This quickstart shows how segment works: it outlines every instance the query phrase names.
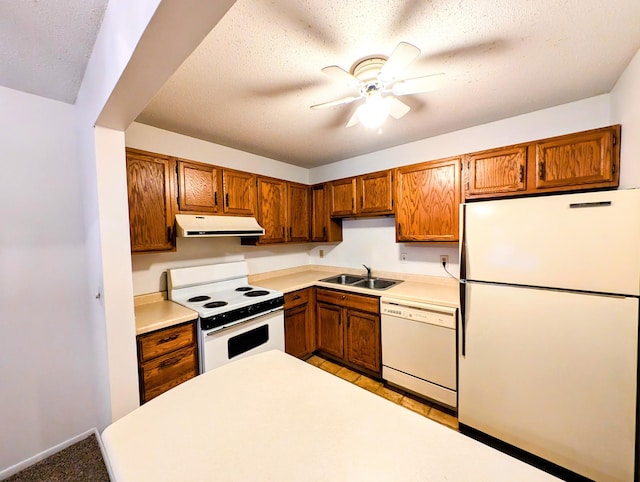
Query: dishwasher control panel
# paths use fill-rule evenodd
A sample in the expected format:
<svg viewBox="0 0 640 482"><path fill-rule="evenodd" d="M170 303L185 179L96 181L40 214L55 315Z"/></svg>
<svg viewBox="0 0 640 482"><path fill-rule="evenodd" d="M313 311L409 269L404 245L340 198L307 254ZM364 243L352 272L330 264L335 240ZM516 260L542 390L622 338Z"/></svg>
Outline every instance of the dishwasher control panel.
<svg viewBox="0 0 640 482"><path fill-rule="evenodd" d="M430 324L440 326L447 328L455 329L456 325L455 308L447 312L425 308L412 306L408 306L392 303L383 302L381 305L381 315L392 316Z"/></svg>

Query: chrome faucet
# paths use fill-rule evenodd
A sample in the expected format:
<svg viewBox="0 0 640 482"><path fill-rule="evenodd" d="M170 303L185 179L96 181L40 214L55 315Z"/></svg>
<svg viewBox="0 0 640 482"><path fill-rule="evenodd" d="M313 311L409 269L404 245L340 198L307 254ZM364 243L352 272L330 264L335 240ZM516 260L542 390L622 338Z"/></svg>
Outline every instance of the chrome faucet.
<svg viewBox="0 0 640 482"><path fill-rule="evenodd" d="M371 279L371 268L363 264L363 265L367 271L367 279Z"/></svg>

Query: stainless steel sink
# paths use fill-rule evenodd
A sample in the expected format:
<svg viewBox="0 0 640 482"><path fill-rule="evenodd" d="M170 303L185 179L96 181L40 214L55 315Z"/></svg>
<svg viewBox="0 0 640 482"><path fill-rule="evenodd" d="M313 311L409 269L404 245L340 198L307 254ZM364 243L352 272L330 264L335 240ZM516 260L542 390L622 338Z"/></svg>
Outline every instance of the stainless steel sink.
<svg viewBox="0 0 640 482"><path fill-rule="evenodd" d="M341 275L333 276L328 278L322 279L319 281L344 285L353 285L353 284L366 279L367 278L363 276L344 274L339 274Z"/></svg>
<svg viewBox="0 0 640 482"><path fill-rule="evenodd" d="M363 288L378 290L386 290L401 282L401 280L397 280L378 278L367 278L366 276L362 276L345 274L338 275L319 280L324 282Z"/></svg>
<svg viewBox="0 0 640 482"><path fill-rule="evenodd" d="M384 279L378 278L374 278L366 279L366 278L362 280L353 284L352 286L356 287L373 289L378 290L384 290L388 289L397 284L401 282L401 280Z"/></svg>

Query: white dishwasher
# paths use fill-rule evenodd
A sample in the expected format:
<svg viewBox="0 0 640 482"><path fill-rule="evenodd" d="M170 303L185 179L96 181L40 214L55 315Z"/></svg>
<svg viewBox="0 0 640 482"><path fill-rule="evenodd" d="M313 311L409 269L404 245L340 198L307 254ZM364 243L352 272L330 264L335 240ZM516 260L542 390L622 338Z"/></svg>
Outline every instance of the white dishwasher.
<svg viewBox="0 0 640 482"><path fill-rule="evenodd" d="M447 307L423 303L382 298L381 305L382 377L389 383L433 400L455 409L457 405L456 389L457 385L456 322L456 308Z"/></svg>

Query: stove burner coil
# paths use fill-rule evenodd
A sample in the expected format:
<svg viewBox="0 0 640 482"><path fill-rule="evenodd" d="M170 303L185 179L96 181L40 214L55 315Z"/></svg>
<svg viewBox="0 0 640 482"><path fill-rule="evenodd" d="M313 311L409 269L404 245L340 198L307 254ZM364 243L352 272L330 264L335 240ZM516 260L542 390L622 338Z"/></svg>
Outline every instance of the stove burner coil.
<svg viewBox="0 0 640 482"><path fill-rule="evenodd" d="M264 296L269 294L269 292L264 290L253 290L244 294L244 296L251 297L255 297Z"/></svg>
<svg viewBox="0 0 640 482"><path fill-rule="evenodd" d="M227 305L228 303L224 301L213 301L202 305L206 308L217 308L222 307Z"/></svg>
<svg viewBox="0 0 640 482"><path fill-rule="evenodd" d="M187 301L190 302L198 302L205 301L210 299L210 297L205 295L199 295L201 296L196 296L188 299Z"/></svg>
<svg viewBox="0 0 640 482"><path fill-rule="evenodd" d="M250 291L254 288L247 286L242 286L244 287L239 287L234 290L240 292Z"/></svg>

